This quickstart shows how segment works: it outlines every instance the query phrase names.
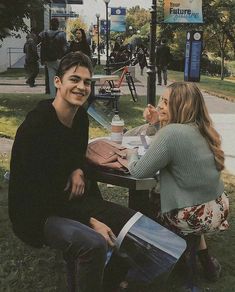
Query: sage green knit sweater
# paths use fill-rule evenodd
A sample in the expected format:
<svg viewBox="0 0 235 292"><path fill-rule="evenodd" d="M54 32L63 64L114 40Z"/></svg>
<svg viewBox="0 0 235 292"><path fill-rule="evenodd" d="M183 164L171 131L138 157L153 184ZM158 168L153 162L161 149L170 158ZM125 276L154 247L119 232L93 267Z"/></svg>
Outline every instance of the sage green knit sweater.
<svg viewBox="0 0 235 292"><path fill-rule="evenodd" d="M200 133L196 126L192 124L170 124L160 129L152 141L150 147L144 156L139 159L137 154L133 154L128 158L130 174L137 178L153 177L160 169L160 179L161 211L164 213L173 210L205 203L215 199L222 194L224 189L223 184L220 178L220 173L216 168L213 154L210 149L206 141Z"/></svg>

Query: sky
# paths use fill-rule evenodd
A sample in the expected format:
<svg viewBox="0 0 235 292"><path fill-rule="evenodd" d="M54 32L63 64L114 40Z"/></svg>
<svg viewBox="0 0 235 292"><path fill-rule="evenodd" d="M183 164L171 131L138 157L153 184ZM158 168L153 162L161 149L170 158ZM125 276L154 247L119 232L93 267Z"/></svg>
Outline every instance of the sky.
<svg viewBox="0 0 235 292"><path fill-rule="evenodd" d="M72 5L73 11L77 12L89 26L90 23L96 24L96 13L100 13L100 19L105 19L105 12L106 8L105 4L103 0L83 0L84 5ZM128 8L133 7L138 5L143 8L147 9L151 8L152 1L150 0L110 0L109 5L109 7L124 7Z"/></svg>

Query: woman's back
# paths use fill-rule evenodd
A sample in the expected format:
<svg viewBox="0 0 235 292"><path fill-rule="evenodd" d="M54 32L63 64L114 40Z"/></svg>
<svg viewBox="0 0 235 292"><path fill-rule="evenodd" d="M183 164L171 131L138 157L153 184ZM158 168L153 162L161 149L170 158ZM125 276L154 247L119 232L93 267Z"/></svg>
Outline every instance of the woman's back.
<svg viewBox="0 0 235 292"><path fill-rule="evenodd" d="M216 168L213 154L210 149L206 141L194 124L169 124L161 129L153 140L149 149L142 159L138 160L138 164L130 164L130 173L136 177L147 177L152 176L160 169L160 181L161 203L163 212L173 209L180 208L213 200L223 192L223 184L220 180L220 173Z"/></svg>

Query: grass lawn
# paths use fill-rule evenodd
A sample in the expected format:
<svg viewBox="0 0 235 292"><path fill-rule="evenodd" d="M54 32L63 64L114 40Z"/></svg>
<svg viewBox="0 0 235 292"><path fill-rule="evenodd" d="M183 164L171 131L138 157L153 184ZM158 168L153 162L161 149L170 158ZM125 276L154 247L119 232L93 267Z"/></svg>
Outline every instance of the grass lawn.
<svg viewBox="0 0 235 292"><path fill-rule="evenodd" d="M34 249L25 245L14 236L8 217L7 206L7 184L0 180L0 283L0 291L13 292L65 292L65 268L60 253L47 248L39 249ZM211 283L201 280L201 284L205 287L210 287L216 292L230 292L235 291L235 211L235 177L224 173L225 187L230 196L231 207L230 220L230 230L208 238L208 242L212 255L216 256L222 265L223 271L222 278L216 283ZM0 134L7 137L14 137L16 129L24 118L26 113L41 99L47 98L45 95L7 94L0 94ZM132 127L139 125L143 122L142 115L142 111L145 105L145 98L140 98L136 104L130 101L130 96L121 97L120 109L121 115L124 119L126 124ZM120 204L127 205L127 189L117 187L109 188L104 184L99 184L104 197ZM180 271L174 272L168 282L167 291L177 292L184 274ZM94 120L90 119L90 136L94 137L106 135L107 134ZM9 156L0 156L0 173L1 179L4 172L9 169Z"/></svg>
<svg viewBox="0 0 235 292"><path fill-rule="evenodd" d="M11 79L11 78L13 79L18 78L25 77L25 69L23 68L9 68L5 71L4 72L0 72L0 77L6 77ZM40 68L39 71L38 77L43 77L44 75L44 68Z"/></svg>
<svg viewBox="0 0 235 292"><path fill-rule="evenodd" d="M201 90L202 89L216 96L222 97L231 101L235 101L235 80L230 78L231 79L226 79L226 77L223 81L218 77L211 77L203 75L201 75L201 79L199 83L197 83L197 84ZM169 70L169 80L174 81L183 81L184 79L184 74L183 72L173 71Z"/></svg>

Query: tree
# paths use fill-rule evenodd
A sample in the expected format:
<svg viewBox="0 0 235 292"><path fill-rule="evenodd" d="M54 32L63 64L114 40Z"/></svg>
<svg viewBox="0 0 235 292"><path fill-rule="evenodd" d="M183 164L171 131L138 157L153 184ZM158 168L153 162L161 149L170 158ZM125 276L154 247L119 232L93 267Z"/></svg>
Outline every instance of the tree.
<svg viewBox="0 0 235 292"><path fill-rule="evenodd" d="M76 39L76 35L75 33L76 29L81 28L85 30L86 32L87 30L87 26L86 24L80 16L79 18L73 19L68 20L66 28L66 33L67 35L69 40L74 40Z"/></svg>
<svg viewBox="0 0 235 292"><path fill-rule="evenodd" d="M206 30L209 35L210 33L210 40L215 41L217 45L215 48L219 47L220 53L219 53L221 60L221 80L225 79L224 78L224 65L226 53L229 47L229 43L231 43L235 52L235 1L233 0L221 1L223 0L207 0L208 4L205 8L206 14L206 24L207 22ZM208 46L210 48L211 41Z"/></svg>
<svg viewBox="0 0 235 292"><path fill-rule="evenodd" d="M12 0L1 0L0 7L0 40L3 40L6 36L12 35L17 37L20 35L16 33L21 30L28 33L28 28L24 21L24 18L28 18L35 19L34 16L38 14L40 10L40 14L43 8L43 4L48 2L45 0L16 0L18 1Z"/></svg>
<svg viewBox="0 0 235 292"><path fill-rule="evenodd" d="M140 8L140 6L136 6L127 10L126 23L126 25L127 27L132 26L132 29L135 31L139 30L147 24L149 25L151 17L149 11L143 8Z"/></svg>
<svg viewBox="0 0 235 292"><path fill-rule="evenodd" d="M235 0L204 0L202 9L203 13L204 22L202 26L202 24L188 24L184 23L174 24L165 24L158 20L158 27L160 27L160 36L164 36L164 37L178 42L180 40L175 37L180 34L177 32L185 32L189 30L202 30L204 33L204 47L208 48L214 53L218 54L218 48L221 59L221 78L223 81L224 75L224 63L226 54L232 44L234 50L235 52ZM163 16L160 14L158 19L162 20ZM159 13L162 11L159 9Z"/></svg>

